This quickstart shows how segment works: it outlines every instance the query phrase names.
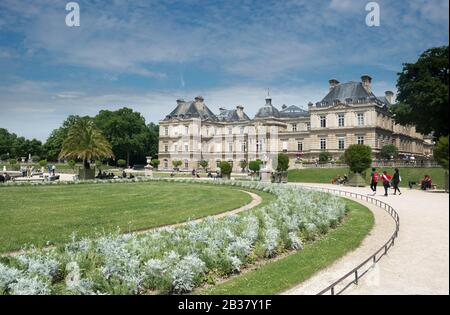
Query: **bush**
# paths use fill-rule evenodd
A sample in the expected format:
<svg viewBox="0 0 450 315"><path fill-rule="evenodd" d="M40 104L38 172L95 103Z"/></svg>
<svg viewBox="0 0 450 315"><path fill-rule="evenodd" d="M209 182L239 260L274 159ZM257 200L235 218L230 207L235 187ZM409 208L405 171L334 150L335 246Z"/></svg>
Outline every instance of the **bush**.
<svg viewBox="0 0 450 315"><path fill-rule="evenodd" d="M322 162L328 162L332 159L332 155L327 151L322 151L319 155L319 161Z"/></svg>
<svg viewBox="0 0 450 315"><path fill-rule="evenodd" d="M232 171L232 167L230 163L225 161L221 161L223 162L220 162L220 166L221 174L224 175L228 176L230 175Z"/></svg>
<svg viewBox="0 0 450 315"><path fill-rule="evenodd" d="M354 144L356 145L351 145L346 149L344 157L346 163L349 167L352 172L357 173L362 173L371 166L372 162L372 151L370 147L366 145L358 144Z"/></svg>
<svg viewBox="0 0 450 315"><path fill-rule="evenodd" d="M284 172L288 170L289 166L289 159L288 155L281 153L279 154L278 155L278 162L276 170L280 172Z"/></svg>
<svg viewBox="0 0 450 315"><path fill-rule="evenodd" d="M205 160L201 160L199 164L205 171L206 169L207 168L209 163L207 163L209 162Z"/></svg>
<svg viewBox="0 0 450 315"><path fill-rule="evenodd" d="M173 159L172 164L174 167L175 168L177 168L181 166L183 162L180 160L174 160Z"/></svg>
<svg viewBox="0 0 450 315"><path fill-rule="evenodd" d="M73 169L75 168L76 162L76 161L72 159L68 161L68 165Z"/></svg>
<svg viewBox="0 0 450 315"><path fill-rule="evenodd" d="M392 158L394 159L399 156L397 155L399 154L398 150L396 146L392 144L388 144L383 146L380 151L380 157L384 159L390 160Z"/></svg>
<svg viewBox="0 0 450 315"><path fill-rule="evenodd" d="M49 162L45 159L39 161L39 165L42 167L45 167L48 163Z"/></svg>
<svg viewBox="0 0 450 315"><path fill-rule="evenodd" d="M156 159L152 159L150 164L156 169L157 169L160 163L160 160Z"/></svg>
<svg viewBox="0 0 450 315"><path fill-rule="evenodd" d="M257 161L250 161L249 165L249 169L253 172L255 172L253 173L259 172L260 168L262 162L259 160L255 160Z"/></svg>
<svg viewBox="0 0 450 315"><path fill-rule="evenodd" d="M36 155L34 155L34 157L33 155L31 159L32 161L32 162L36 163L40 161L40 157Z"/></svg>
<svg viewBox="0 0 450 315"><path fill-rule="evenodd" d="M17 160L15 159L10 159L9 162L10 165L16 165L17 164Z"/></svg>
<svg viewBox="0 0 450 315"><path fill-rule="evenodd" d="M5 161L7 161L9 157L9 155L7 154L1 154L0 156L0 160Z"/></svg>
<svg viewBox="0 0 450 315"><path fill-rule="evenodd" d="M119 159L117 162L117 164L118 166L123 168L124 167L126 166L126 160L122 159Z"/></svg>
<svg viewBox="0 0 450 315"><path fill-rule="evenodd" d="M436 162L440 165L445 169L448 170L449 168L449 136L445 136L447 137L440 137L435 146L433 152L433 156Z"/></svg>

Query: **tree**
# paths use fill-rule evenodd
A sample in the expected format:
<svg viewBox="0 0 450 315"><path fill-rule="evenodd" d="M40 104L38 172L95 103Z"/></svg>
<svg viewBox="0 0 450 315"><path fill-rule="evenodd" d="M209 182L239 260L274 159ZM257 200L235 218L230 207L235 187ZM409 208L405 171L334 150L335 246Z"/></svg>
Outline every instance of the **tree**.
<svg viewBox="0 0 450 315"><path fill-rule="evenodd" d="M433 156L436 162L440 164L444 169L448 171L449 169L449 136L444 136L446 137L440 137L434 148L433 152Z"/></svg>
<svg viewBox="0 0 450 315"><path fill-rule="evenodd" d="M158 159L152 159L150 164L156 169L158 169L158 167L160 164L160 160Z"/></svg>
<svg viewBox="0 0 450 315"><path fill-rule="evenodd" d="M153 124L155 123L151 123L147 125L148 135L149 133L146 151L149 153L145 153L153 157L157 157L159 148L158 149L159 143L159 125Z"/></svg>
<svg viewBox="0 0 450 315"><path fill-rule="evenodd" d="M260 160L256 160L254 161L250 161L249 165L249 169L254 173L259 172L260 170L261 162Z"/></svg>
<svg viewBox="0 0 450 315"><path fill-rule="evenodd" d="M70 115L63 123L61 127L53 130L47 140L43 146L43 150L48 160L53 161L57 161L59 153L61 152L62 146L64 141L67 137L69 130L80 117L75 115Z"/></svg>
<svg viewBox="0 0 450 315"><path fill-rule="evenodd" d="M73 171L75 169L76 161L72 159L68 161L68 164Z"/></svg>
<svg viewBox="0 0 450 315"><path fill-rule="evenodd" d="M42 167L45 167L48 163L49 162L45 159L39 161L39 165Z"/></svg>
<svg viewBox="0 0 450 315"><path fill-rule="evenodd" d="M207 168L209 163L208 162L207 160L201 160L199 163L199 164L206 172L206 168Z"/></svg>
<svg viewBox="0 0 450 315"><path fill-rule="evenodd" d="M288 170L289 166L289 159L288 155L281 153L279 153L278 156L278 162L276 170L279 172L285 172Z"/></svg>
<svg viewBox="0 0 450 315"><path fill-rule="evenodd" d="M19 137L13 133L9 133L5 128L0 128L0 155L7 158L11 157L15 158L22 157L26 157L30 154L33 156L41 156L43 152L43 148L41 142L35 139L29 140L23 137Z"/></svg>
<svg viewBox="0 0 450 315"><path fill-rule="evenodd" d="M146 155L146 150L150 141L150 133L143 116L139 113L125 107L116 111L102 110L99 113L94 119L95 123L110 143L115 156L126 156L127 165L128 167L133 154L136 160L144 160ZM153 152L152 156L156 156L157 152Z"/></svg>
<svg viewBox="0 0 450 315"><path fill-rule="evenodd" d="M332 155L327 151L322 151L321 153L320 151L319 157L319 161L322 162L328 162L332 159Z"/></svg>
<svg viewBox="0 0 450 315"><path fill-rule="evenodd" d="M246 160L241 160L240 162L240 166L242 170L242 172L244 172L246 167L247 167L248 163Z"/></svg>
<svg viewBox="0 0 450 315"><path fill-rule="evenodd" d="M397 99L398 103L391 108L396 122L403 125L415 125L417 131L423 134L428 134L433 133L436 138L449 135L449 126L448 122L449 108L449 46L432 48L424 52L419 58L416 63L411 64L407 63L403 65L403 70L399 75L397 83L398 93Z"/></svg>
<svg viewBox="0 0 450 315"><path fill-rule="evenodd" d="M68 158L77 158L82 160L85 169L90 169L90 163L92 159L107 157L114 157L113 153L111 149L111 145L96 126L92 120L87 118L79 118L72 126L69 130L67 137L63 142L62 149L59 155L59 159Z"/></svg>
<svg viewBox="0 0 450 315"><path fill-rule="evenodd" d="M229 178L230 175L232 171L232 167L230 163L226 161L221 161L219 166L222 176Z"/></svg>
<svg viewBox="0 0 450 315"><path fill-rule="evenodd" d="M391 144L386 144L388 145L385 145L381 148L380 153L381 158L389 160L392 158L394 158L398 157L399 152L397 147L395 145Z"/></svg>
<svg viewBox="0 0 450 315"><path fill-rule="evenodd" d="M348 147L345 152L345 161L348 166L352 172L360 174L370 167L372 162L372 151L370 147L366 145L359 144L355 144Z"/></svg>
<svg viewBox="0 0 450 315"><path fill-rule="evenodd" d="M177 168L178 170L178 167L182 165L182 161L180 160L174 160L173 159L172 164L176 170Z"/></svg>

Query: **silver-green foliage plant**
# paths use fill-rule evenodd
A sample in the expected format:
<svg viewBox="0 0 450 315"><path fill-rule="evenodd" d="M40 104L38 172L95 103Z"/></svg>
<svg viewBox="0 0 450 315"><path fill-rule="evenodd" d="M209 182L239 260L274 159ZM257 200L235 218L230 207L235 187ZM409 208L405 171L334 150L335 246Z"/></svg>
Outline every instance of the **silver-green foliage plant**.
<svg viewBox="0 0 450 315"><path fill-rule="evenodd" d="M44 250L35 250L22 254L11 260L11 266L0 265L0 292L7 294L146 294L154 292L165 293L188 293L211 279L228 276L238 273L258 260L274 257L289 250L301 250L305 242L335 226L345 216L346 208L343 200L330 194L306 190L295 187L254 182L214 181L214 185L233 185L248 189L264 191L276 195L275 201L266 206L222 218L209 217L199 222L195 221L180 226L163 228L140 234L135 233L125 234L118 233L105 234L90 238L77 238L73 236L71 241L63 247ZM188 183L194 181L189 179L179 180Z"/></svg>

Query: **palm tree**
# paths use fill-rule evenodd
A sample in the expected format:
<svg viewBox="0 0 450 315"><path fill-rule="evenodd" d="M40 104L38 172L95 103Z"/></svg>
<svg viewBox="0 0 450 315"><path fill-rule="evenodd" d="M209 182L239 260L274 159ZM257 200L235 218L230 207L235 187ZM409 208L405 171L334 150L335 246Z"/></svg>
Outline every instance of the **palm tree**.
<svg viewBox="0 0 450 315"><path fill-rule="evenodd" d="M114 157L110 144L100 131L94 124L93 120L86 118L79 118L69 130L68 135L64 142L63 141L62 149L59 155L59 159L68 158L75 158L83 160L84 169L90 169L90 161L94 159L106 157Z"/></svg>

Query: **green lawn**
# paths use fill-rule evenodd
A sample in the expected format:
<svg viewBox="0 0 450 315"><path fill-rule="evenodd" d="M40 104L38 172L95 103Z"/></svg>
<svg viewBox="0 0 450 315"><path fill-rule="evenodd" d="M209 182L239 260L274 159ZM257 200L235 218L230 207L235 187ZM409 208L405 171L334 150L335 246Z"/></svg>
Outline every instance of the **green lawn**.
<svg viewBox="0 0 450 315"><path fill-rule="evenodd" d="M288 182L323 183L331 183L332 179L339 175L349 174L349 170L345 168L330 168L326 169L316 168L311 169L291 170L288 173ZM431 176L433 183L437 185L439 189L444 187L444 170L441 168L399 168L402 179L400 186L403 187L408 187L408 181L420 181L426 174ZM394 171L394 169L390 167L384 168L377 168L378 172L381 172L385 170L392 175ZM370 173L370 169L366 173L366 181L369 185Z"/></svg>
<svg viewBox="0 0 450 315"><path fill-rule="evenodd" d="M374 218L372 212L366 207L353 201L346 199L350 212L344 224L329 232L324 238L306 245L302 250L278 260L263 265L256 269L235 277L227 281L208 289L199 290L193 293L205 294L226 295L267 295L280 293L306 280L318 271L326 267L339 258L345 255L346 253L359 247L363 239L370 231L374 224ZM365 259L367 257L362 257L361 260Z"/></svg>
<svg viewBox="0 0 450 315"><path fill-rule="evenodd" d="M250 202L252 197L234 187L197 184L154 182L146 183L125 183L72 185L0 187L0 252L6 252L21 248L25 244L31 243L37 246L45 245L47 241L57 244L65 242L69 239L72 232L76 231L78 235L92 235L97 232L114 230L118 227L125 231L142 229L175 223L219 213L237 208ZM271 199L272 195L258 192L263 197L264 201Z"/></svg>

